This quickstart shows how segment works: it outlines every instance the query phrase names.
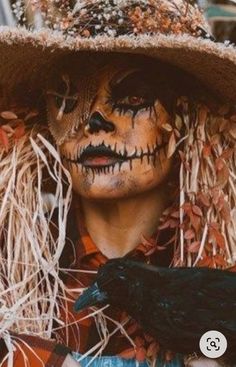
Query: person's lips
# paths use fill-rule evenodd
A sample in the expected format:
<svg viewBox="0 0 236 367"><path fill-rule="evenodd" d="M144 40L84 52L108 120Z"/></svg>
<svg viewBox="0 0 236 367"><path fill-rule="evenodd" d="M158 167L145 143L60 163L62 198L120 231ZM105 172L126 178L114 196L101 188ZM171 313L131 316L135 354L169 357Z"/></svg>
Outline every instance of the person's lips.
<svg viewBox="0 0 236 367"><path fill-rule="evenodd" d="M105 166L109 165L114 164L117 162L117 158L113 158L108 156L97 156L93 157L88 157L83 163L83 165L88 166Z"/></svg>
<svg viewBox="0 0 236 367"><path fill-rule="evenodd" d="M102 144L96 147L92 146L88 146L83 152L79 158L79 163L80 163L85 166L90 167L102 167L112 165L118 162L124 161L126 156L122 156L111 149Z"/></svg>

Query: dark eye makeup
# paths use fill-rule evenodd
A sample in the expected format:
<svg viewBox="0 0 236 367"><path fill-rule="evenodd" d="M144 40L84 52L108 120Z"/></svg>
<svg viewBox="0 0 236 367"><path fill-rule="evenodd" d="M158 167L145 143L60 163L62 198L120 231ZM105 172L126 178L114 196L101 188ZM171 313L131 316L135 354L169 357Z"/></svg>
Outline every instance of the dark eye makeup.
<svg viewBox="0 0 236 367"><path fill-rule="evenodd" d="M141 71L137 71L127 76L122 80L117 82L115 77L111 81L109 85L109 94L108 101L112 106L112 111L116 110L120 113L123 114L129 111L133 113L134 117L140 110L145 109L150 110L154 109L155 100L157 99L156 86L152 79L150 75L144 75Z"/></svg>
<svg viewBox="0 0 236 367"><path fill-rule="evenodd" d="M154 70L150 70L144 69L140 69L130 73L122 78L119 74L115 75L109 84L107 101L111 106L113 111L115 110L122 114L129 112L131 112L134 118L139 111L145 109L156 114L155 103L158 99L170 114L172 113L175 97L176 99L176 92L171 75L170 75L164 70L158 73Z"/></svg>

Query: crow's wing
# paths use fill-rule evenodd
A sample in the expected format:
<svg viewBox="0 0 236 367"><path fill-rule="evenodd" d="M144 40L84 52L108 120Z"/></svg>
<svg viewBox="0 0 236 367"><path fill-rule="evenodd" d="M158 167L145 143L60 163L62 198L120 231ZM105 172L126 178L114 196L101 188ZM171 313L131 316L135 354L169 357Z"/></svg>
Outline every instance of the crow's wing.
<svg viewBox="0 0 236 367"><path fill-rule="evenodd" d="M225 271L204 269L171 269L151 268L148 274L148 266L141 266L139 269L139 276L143 279L142 288L142 305L139 305L134 316L141 324L145 330L149 332L160 340L162 344L169 348L173 348L173 344L178 351L189 352L196 350L201 336L206 330L220 330L235 346L236 342L236 275Z"/></svg>

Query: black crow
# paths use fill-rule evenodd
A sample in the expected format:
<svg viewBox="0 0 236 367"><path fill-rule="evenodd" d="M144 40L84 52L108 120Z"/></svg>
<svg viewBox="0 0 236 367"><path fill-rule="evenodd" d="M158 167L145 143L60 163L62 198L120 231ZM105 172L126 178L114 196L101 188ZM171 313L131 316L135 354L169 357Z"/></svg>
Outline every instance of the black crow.
<svg viewBox="0 0 236 367"><path fill-rule="evenodd" d="M145 331L157 339L163 348L182 353L188 353L199 352L199 340L206 331L215 330L222 332L228 340L228 356L235 361L236 357L236 274L228 271L204 268L162 268L133 261L126 258L108 260L105 265L99 268L96 280L91 287L84 291L75 304L75 310L78 311L93 305L109 304L117 306L124 310L138 322Z"/></svg>

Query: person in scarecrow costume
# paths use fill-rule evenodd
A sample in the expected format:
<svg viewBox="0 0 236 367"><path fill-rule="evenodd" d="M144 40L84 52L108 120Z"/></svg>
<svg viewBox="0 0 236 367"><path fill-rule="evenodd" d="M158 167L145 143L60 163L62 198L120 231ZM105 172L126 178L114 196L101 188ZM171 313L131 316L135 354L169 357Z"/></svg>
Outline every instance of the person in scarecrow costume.
<svg viewBox="0 0 236 367"><path fill-rule="evenodd" d="M161 266L184 267L203 266L222 269L234 269L236 257L236 195L235 156L236 116L233 111L236 95L236 52L232 45L215 43L201 12L196 5L180 0L156 0L138 1L128 0L54 1L31 1L32 14L40 13L47 27L36 32L24 27L13 28L1 27L0 34L1 125L0 130L0 257L1 265L0 298L1 366L8 366L101 366L106 365L139 366L208 366L210 362L197 357L184 356L164 350L125 313L107 306L75 314L73 305L81 291L91 283L98 268L109 259L126 255L144 262ZM17 1L14 13L23 21L24 5ZM225 365L220 361L211 361L215 365Z"/></svg>

